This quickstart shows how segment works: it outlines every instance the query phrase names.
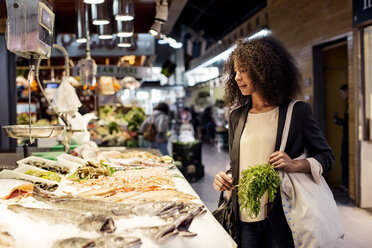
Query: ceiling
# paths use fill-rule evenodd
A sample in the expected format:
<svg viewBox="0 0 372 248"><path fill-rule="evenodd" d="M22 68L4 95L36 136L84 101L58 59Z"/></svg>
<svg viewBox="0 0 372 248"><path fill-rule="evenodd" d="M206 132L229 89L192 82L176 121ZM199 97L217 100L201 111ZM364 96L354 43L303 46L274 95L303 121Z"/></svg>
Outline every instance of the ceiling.
<svg viewBox="0 0 372 248"><path fill-rule="evenodd" d="M162 30L163 33L178 40L182 41L182 35L186 32L180 30L193 30L190 32L199 33L213 42L217 41L223 37L256 12L266 6L266 0L173 0L169 2L169 12L168 21L163 25ZM75 0L49 0L53 8L56 15L55 26L56 33L74 33L76 20L75 7ZM134 29L136 33L147 33L154 21L156 4L156 0L135 0L135 10ZM154 66L160 66L174 50L168 48L157 46L156 52L161 54L152 60ZM0 18L6 18L6 7L5 0L0 0ZM91 30L94 32L95 27L91 24Z"/></svg>

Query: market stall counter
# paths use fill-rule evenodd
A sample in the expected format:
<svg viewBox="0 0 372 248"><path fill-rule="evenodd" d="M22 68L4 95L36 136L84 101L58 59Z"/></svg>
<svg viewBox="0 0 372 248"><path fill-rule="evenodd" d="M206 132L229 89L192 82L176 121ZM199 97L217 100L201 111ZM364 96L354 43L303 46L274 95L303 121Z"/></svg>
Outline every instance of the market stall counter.
<svg viewBox="0 0 372 248"><path fill-rule="evenodd" d="M237 245L207 209L180 171L174 166L172 158L167 156L160 157L147 151L122 151L106 149L96 150L93 156L86 149L84 154L96 159L88 159L65 154L58 155L56 161L33 156L17 160L18 167L14 169L5 169L0 172L0 247L111 247L224 247L237 247Z"/></svg>

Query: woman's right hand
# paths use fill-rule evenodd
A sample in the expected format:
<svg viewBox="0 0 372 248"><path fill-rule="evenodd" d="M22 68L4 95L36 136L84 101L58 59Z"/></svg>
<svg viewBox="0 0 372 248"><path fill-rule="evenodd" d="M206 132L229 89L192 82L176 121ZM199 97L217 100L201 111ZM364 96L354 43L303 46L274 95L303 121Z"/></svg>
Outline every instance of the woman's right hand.
<svg viewBox="0 0 372 248"><path fill-rule="evenodd" d="M214 188L218 191L229 191L233 189L233 180L232 176L222 171L220 171L215 177L214 184Z"/></svg>

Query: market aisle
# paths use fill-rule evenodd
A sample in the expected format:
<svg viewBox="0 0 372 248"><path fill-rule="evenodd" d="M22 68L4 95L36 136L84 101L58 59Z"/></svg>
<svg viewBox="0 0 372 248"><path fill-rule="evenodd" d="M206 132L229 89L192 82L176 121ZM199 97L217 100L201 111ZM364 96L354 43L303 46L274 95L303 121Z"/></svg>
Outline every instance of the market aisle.
<svg viewBox="0 0 372 248"><path fill-rule="evenodd" d="M327 247L328 248L368 248L372 247L372 236L370 232L372 229L372 214L363 209L357 208L352 204L348 202L342 194L337 194L336 197L340 212L341 212L345 226L345 231L346 233L345 240L341 242L337 242ZM203 144L202 151L202 160L205 167L205 176L201 179L194 183L190 183L193 188L197 193L210 211L216 210L219 193L213 189L213 184L214 176L221 170L226 170L228 166L229 160L228 152L207 144Z"/></svg>

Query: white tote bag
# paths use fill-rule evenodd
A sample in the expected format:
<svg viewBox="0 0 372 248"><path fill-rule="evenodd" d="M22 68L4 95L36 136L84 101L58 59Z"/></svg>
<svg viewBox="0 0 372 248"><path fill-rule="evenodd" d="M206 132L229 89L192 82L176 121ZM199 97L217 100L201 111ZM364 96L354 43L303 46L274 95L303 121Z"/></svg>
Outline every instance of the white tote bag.
<svg viewBox="0 0 372 248"><path fill-rule="evenodd" d="M344 227L342 222L342 218L338 209L332 193L322 175L318 183L314 180L311 173L288 173L280 170L281 183L280 187L283 209L289 226L292 232L294 243L296 248L313 248L324 247L329 244L344 236ZM293 108L296 101L292 101L289 105L285 122L280 149L280 151L284 151L288 136ZM296 159L306 158L305 154Z"/></svg>

